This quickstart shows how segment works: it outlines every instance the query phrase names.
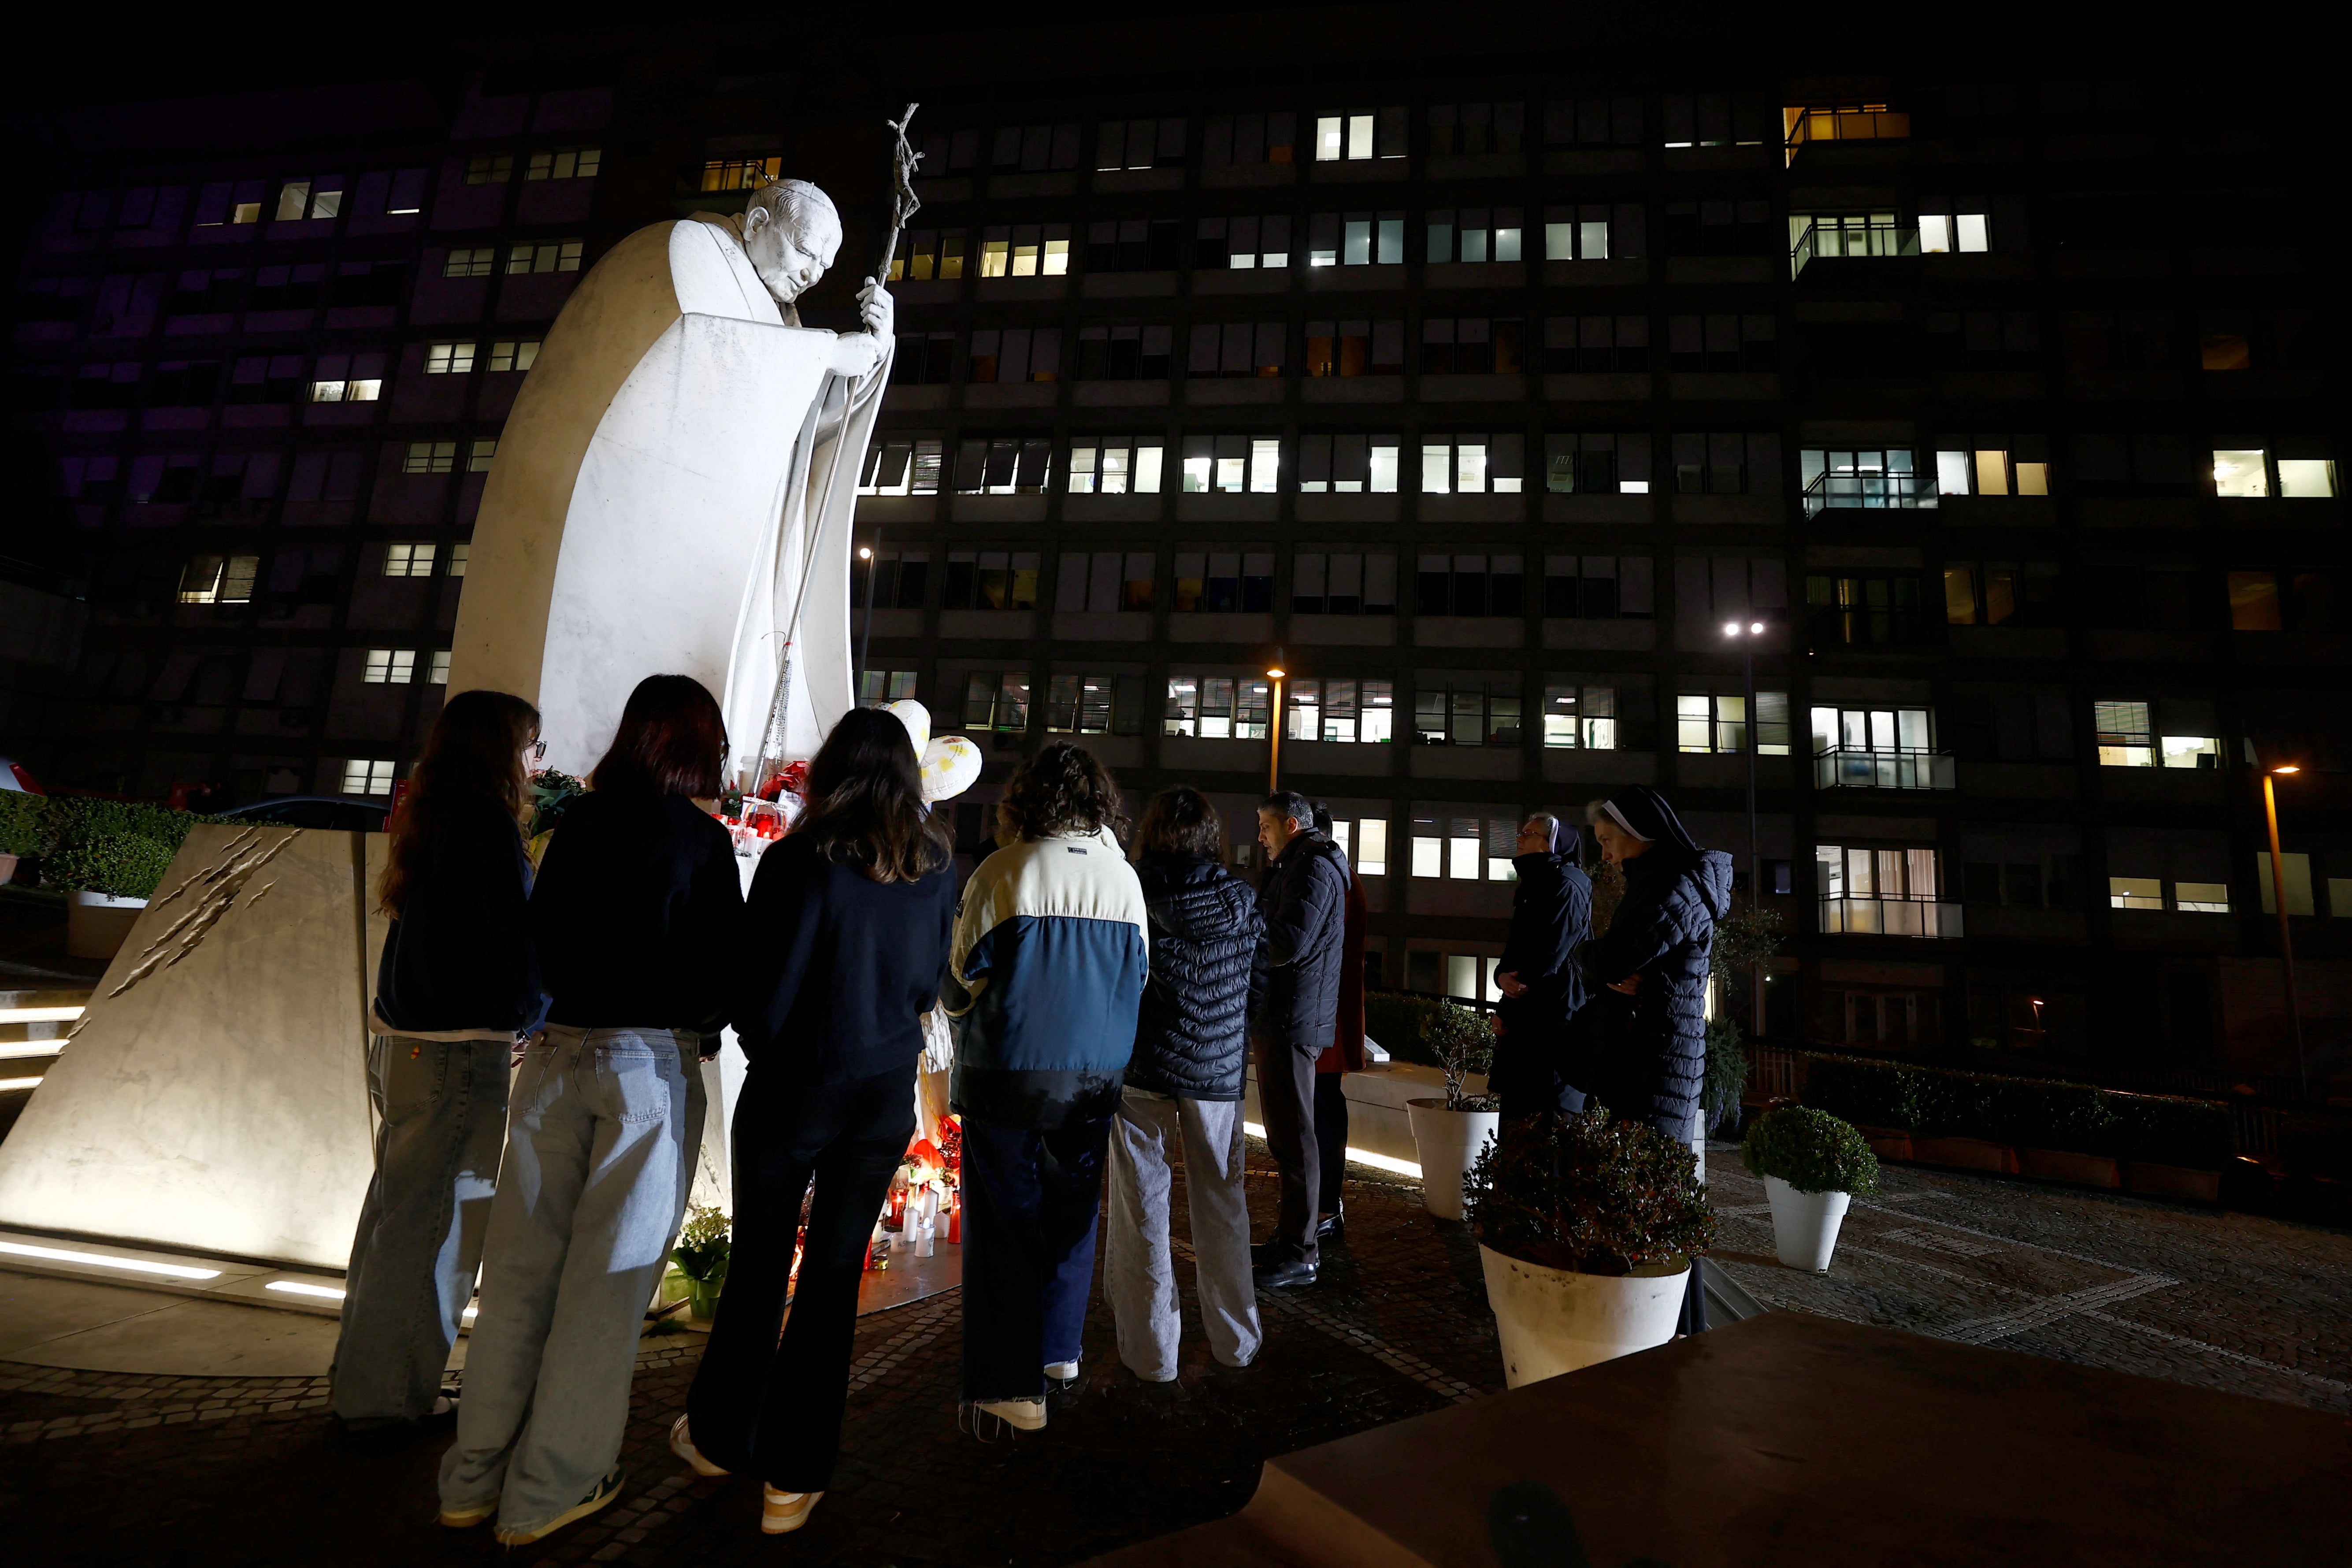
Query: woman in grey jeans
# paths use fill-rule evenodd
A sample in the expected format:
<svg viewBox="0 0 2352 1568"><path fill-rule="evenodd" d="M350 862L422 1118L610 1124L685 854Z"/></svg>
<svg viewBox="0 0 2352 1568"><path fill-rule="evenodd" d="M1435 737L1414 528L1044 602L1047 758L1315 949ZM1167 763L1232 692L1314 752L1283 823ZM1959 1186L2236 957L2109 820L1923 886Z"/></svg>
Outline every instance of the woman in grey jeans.
<svg viewBox="0 0 2352 1568"><path fill-rule="evenodd" d="M530 809L525 752L535 744L540 716L530 704L507 693L475 689L450 698L433 725L394 827L377 897L390 921L379 963L368 1068L376 1116L375 1166L352 1244L331 1384L331 1408L351 1430L394 1428L449 1411L441 1379L478 1266L504 1134L509 1053L518 1035L537 1026L543 1004L526 919L531 876L520 828Z"/></svg>
<svg viewBox="0 0 2352 1568"><path fill-rule="evenodd" d="M591 775L592 791L570 805L548 848L530 905L532 931L551 1000L547 1028L533 1043L515 1080L509 1136L486 1247L480 1308L469 1352L456 1441L440 1468L441 1522L461 1527L496 1517L501 1544L524 1544L610 1505L622 1489L621 1448L640 1326L684 1213L706 1111L698 1061L725 1022L728 967L738 959L743 908L735 858L727 830L694 803L720 792L725 727L711 694L688 676L648 677L630 696L611 747Z"/></svg>

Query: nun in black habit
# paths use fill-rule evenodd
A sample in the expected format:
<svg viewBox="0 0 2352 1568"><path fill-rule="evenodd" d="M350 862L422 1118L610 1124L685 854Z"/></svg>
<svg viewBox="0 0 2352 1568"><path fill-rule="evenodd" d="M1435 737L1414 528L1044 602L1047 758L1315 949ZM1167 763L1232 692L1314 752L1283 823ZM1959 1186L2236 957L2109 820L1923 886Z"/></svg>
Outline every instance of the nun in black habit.
<svg viewBox="0 0 2352 1568"><path fill-rule="evenodd" d="M1695 1136L1706 1066L1705 1019L1708 972L1715 922L1729 912L1732 864L1727 854L1700 848L1657 791L1637 784L1588 808L1588 816L1604 858L1622 868L1626 889L1605 933L1584 942L1579 957L1595 999L1581 1022L1583 1089L1614 1114L1647 1123L1667 1136L1686 1143ZM1700 1261L1694 1258L1681 1331L1700 1331L1706 1328Z"/></svg>
<svg viewBox="0 0 2352 1568"><path fill-rule="evenodd" d="M1496 1046L1489 1090L1501 1098L1505 1115L1515 1116L1554 1109L1580 1110L1583 1104L1566 1055L1570 1020L1584 1004L1586 986L1576 952L1588 934L1591 886L1580 867L1579 831L1547 811L1529 816L1518 832L1514 866L1517 878L1510 927L1495 978L1505 997L1496 1010L1504 1029Z"/></svg>

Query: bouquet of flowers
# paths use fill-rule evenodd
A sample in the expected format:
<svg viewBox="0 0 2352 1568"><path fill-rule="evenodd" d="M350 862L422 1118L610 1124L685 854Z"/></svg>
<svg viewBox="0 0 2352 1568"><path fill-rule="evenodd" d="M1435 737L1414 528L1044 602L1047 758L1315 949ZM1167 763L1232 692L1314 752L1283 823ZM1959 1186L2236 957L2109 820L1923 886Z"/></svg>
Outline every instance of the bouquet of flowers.
<svg viewBox="0 0 2352 1568"><path fill-rule="evenodd" d="M543 769L531 774L529 779L532 816L526 837L530 858L535 866L543 855L547 840L571 803L588 790L584 781L553 769Z"/></svg>
<svg viewBox="0 0 2352 1568"><path fill-rule="evenodd" d="M730 1226L728 1215L714 1206L698 1206L691 1208L672 1254L673 1262L688 1281L692 1316L706 1320L712 1316L726 1276L730 1254Z"/></svg>

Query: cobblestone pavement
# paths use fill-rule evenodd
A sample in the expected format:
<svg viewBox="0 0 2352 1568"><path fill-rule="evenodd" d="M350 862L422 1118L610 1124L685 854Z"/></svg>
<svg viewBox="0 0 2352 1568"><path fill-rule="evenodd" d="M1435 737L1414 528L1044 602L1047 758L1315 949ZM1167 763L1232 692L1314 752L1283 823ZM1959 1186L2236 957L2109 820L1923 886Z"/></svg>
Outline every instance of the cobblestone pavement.
<svg viewBox="0 0 2352 1568"><path fill-rule="evenodd" d="M667 1452L666 1429L694 1373L698 1338L651 1338L641 1358L624 1455L631 1476L621 1503L514 1560L661 1564L776 1561L841 1565L1063 1564L1234 1510L1248 1498L1264 1458L1498 1389L1501 1367L1469 1237L1421 1211L1417 1186L1350 1170L1349 1237L1330 1248L1317 1288L1264 1298L1266 1348L1249 1370L1216 1368L1194 1330L1176 1384L1143 1385L1118 1366L1099 1299L1088 1322L1087 1371L1041 1434L986 1446L956 1430L960 1294L952 1292L862 1321L845 1456L833 1489L803 1532L780 1541L759 1536L755 1482L693 1479ZM2339 1410L2352 1399L2352 1237L2261 1219L1961 1175L1890 1170L1884 1196L1853 1211L1831 1274L1801 1276L1774 1263L1761 1188L1721 1149L1710 1163L1725 1235L1716 1263L1768 1305L1824 1313ZM486 1530L446 1531L433 1523L433 1475L446 1433L365 1447L340 1438L324 1413L323 1379L143 1378L0 1364L0 1531L12 1560L206 1568L255 1564L490 1563L503 1558ZM1273 1214L1273 1171L1254 1146L1250 1198L1263 1230Z"/></svg>

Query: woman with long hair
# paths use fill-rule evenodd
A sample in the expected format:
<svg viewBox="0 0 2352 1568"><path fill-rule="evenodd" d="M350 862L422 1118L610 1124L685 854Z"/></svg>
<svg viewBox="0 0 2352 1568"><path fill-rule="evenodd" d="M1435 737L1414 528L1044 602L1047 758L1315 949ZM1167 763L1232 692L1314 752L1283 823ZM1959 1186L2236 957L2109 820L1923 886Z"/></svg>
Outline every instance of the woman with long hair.
<svg viewBox="0 0 2352 1568"><path fill-rule="evenodd" d="M985 1417L1019 1431L1045 1425L1045 1384L1076 1378L1087 1301L1091 1289L1106 1143L1135 1042L1139 1003L1148 972L1147 921L1140 885L1116 837L1125 822L1117 787L1100 761L1081 746L1062 741L1047 744L1013 773L999 808L1001 847L973 870L958 911L941 996L950 1015L961 1020L950 1101L964 1119L964 1403L978 1428Z"/></svg>
<svg viewBox="0 0 2352 1568"><path fill-rule="evenodd" d="M1730 910L1731 858L1699 847L1660 793L1638 784L1589 806L1587 815L1605 859L1622 868L1626 888L1604 934L1585 941L1578 955L1593 998L1576 1020L1587 1043L1583 1090L1615 1115L1644 1123L1685 1144L1694 1138L1705 1068L1705 1008L1714 927ZM1693 1258L1679 1331L1700 1332L1706 1328L1701 1262Z"/></svg>
<svg viewBox="0 0 2352 1568"><path fill-rule="evenodd" d="M720 793L726 737L717 701L690 677L660 674L641 681L626 702L613 742L551 837L530 901L531 926L551 998L548 1026L533 1041L516 1077L505 1164L488 1226L479 1312L472 1337L456 1439L440 1469L441 1522L461 1527L496 1517L501 1543L523 1544L609 1505L621 1489L620 1452L642 1314L661 1277L687 1202L706 1112L700 1058L715 1051L730 1006L725 976L740 956L742 895L730 835L698 802Z"/></svg>
<svg viewBox="0 0 2352 1568"><path fill-rule="evenodd" d="M353 1238L331 1384L331 1407L346 1426L358 1430L412 1423L450 1408L440 1384L478 1265L505 1129L509 1055L518 1035L537 1026L543 1001L526 916L532 875L520 833L530 810L525 753L536 742L540 714L528 701L503 692L475 689L450 696L434 723L393 830L377 902L390 918L379 963L368 1062L370 1094L376 1111L375 1166Z"/></svg>
<svg viewBox="0 0 2352 1568"><path fill-rule="evenodd" d="M864 707L845 714L809 766L806 816L763 857L748 900L745 953L733 1014L749 1068L733 1118L734 1213L728 1286L686 1405L670 1430L673 1449L703 1476L753 1469L763 1480L763 1531L798 1531L829 1485L839 1448L865 1248L915 1129L915 1067L924 1045L920 1017L932 1005L944 967L957 893L951 835L925 808L910 732L889 710ZM791 1279L796 1231L814 1177L808 1231L796 1288Z"/></svg>
<svg viewBox="0 0 2352 1568"><path fill-rule="evenodd" d="M1136 828L1134 858L1150 923L1150 971L1109 1145L1110 1186L1105 1279L1122 1362L1144 1382L1167 1383L1176 1377L1181 1308L1171 1253L1171 1142L1181 1145L1198 1302L1213 1355L1224 1366L1246 1366L1258 1353L1262 1334L1251 1270L1249 1218L1244 1187L1243 1099L1251 969L1263 926L1254 889L1223 866L1223 830L1213 806L1196 788L1180 784L1152 796Z"/></svg>

